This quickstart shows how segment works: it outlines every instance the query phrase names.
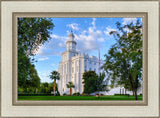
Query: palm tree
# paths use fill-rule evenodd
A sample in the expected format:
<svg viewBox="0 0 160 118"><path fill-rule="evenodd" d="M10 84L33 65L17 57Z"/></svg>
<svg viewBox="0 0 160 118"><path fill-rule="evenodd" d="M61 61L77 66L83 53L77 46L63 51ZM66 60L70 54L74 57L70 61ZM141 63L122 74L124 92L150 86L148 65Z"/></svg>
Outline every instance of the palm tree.
<svg viewBox="0 0 160 118"><path fill-rule="evenodd" d="M55 96L56 94L56 80L59 80L60 78L59 73L57 71L52 71L50 76L49 74L50 79L54 80L53 91Z"/></svg>
<svg viewBox="0 0 160 118"><path fill-rule="evenodd" d="M68 82L68 84L66 84L67 88L70 88L70 96L72 92L72 88L74 88L75 87L73 83L72 82Z"/></svg>

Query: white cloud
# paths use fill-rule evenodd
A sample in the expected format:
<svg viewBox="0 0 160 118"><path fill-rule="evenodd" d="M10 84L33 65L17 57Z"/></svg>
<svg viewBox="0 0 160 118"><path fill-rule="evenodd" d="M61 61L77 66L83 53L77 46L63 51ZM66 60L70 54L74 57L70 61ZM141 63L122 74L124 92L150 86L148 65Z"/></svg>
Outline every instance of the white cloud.
<svg viewBox="0 0 160 118"><path fill-rule="evenodd" d="M52 33L51 38L59 39L59 36L58 36L54 34L53 35Z"/></svg>
<svg viewBox="0 0 160 118"><path fill-rule="evenodd" d="M59 55L60 56L62 52L63 52L66 47L66 44L65 43L68 38L68 37L56 35L54 34L51 35L51 40L48 41L50 42L46 42L43 46L39 46L39 48L36 52L35 50L35 54L39 54L37 55L44 57L44 56L48 56Z"/></svg>
<svg viewBox="0 0 160 118"><path fill-rule="evenodd" d="M108 36L110 36L110 32L113 31L118 31L116 29L112 28L109 26L105 28L107 29L103 32Z"/></svg>
<svg viewBox="0 0 160 118"><path fill-rule="evenodd" d="M84 30L80 33L82 34L86 34L87 32L88 31Z"/></svg>
<svg viewBox="0 0 160 118"><path fill-rule="evenodd" d="M57 66L56 67L60 64L56 63L52 63L51 66L53 67Z"/></svg>
<svg viewBox="0 0 160 118"><path fill-rule="evenodd" d="M78 24L77 23L74 23L66 25L73 30L79 30Z"/></svg>
<svg viewBox="0 0 160 118"><path fill-rule="evenodd" d="M129 24L133 22L133 24L136 24L137 18L123 18L122 21L123 21L122 24L125 25Z"/></svg>
<svg viewBox="0 0 160 118"><path fill-rule="evenodd" d="M88 30L85 30L81 31L79 35L76 35L75 33L75 38L77 42L78 46L77 44L77 49L82 52L91 51L95 50L101 47L101 42L105 41L104 40L102 31L96 29L96 20L97 19L93 18L91 23L91 27L88 27Z"/></svg>
<svg viewBox="0 0 160 118"><path fill-rule="evenodd" d="M137 18L123 18L122 21L123 21L122 24L125 25L130 24L131 23L136 24L137 20ZM124 28L124 31L129 32L130 32L132 31L127 28Z"/></svg>
<svg viewBox="0 0 160 118"><path fill-rule="evenodd" d="M50 59L47 57L42 57L44 58L39 58L38 61L42 61Z"/></svg>
<svg viewBox="0 0 160 118"><path fill-rule="evenodd" d="M66 43L65 45L67 39L69 38L66 36L59 36L54 34L51 36L52 38L49 42L47 48L51 49L55 49L52 51L57 51L55 50L61 48L65 48Z"/></svg>
<svg viewBox="0 0 160 118"><path fill-rule="evenodd" d="M104 38L99 38L98 41L103 42L104 42Z"/></svg>
<svg viewBox="0 0 160 118"><path fill-rule="evenodd" d="M93 29L97 29L96 28L95 24L96 18L93 18L93 20L91 24L93 25Z"/></svg>
<svg viewBox="0 0 160 118"><path fill-rule="evenodd" d="M59 44L58 42L58 46L62 48L66 47L65 46L65 44L60 42Z"/></svg>
<svg viewBox="0 0 160 118"><path fill-rule="evenodd" d="M50 82L54 81L50 79L49 76L51 72L51 70L48 70L39 72L38 73L41 79L41 82Z"/></svg>
<svg viewBox="0 0 160 118"><path fill-rule="evenodd" d="M63 40L67 40L68 37L55 35L56 34L51 34L51 38L54 39Z"/></svg>
<svg viewBox="0 0 160 118"><path fill-rule="evenodd" d="M130 29L126 27L127 28L122 29L126 32L129 33L132 31Z"/></svg>
<svg viewBox="0 0 160 118"><path fill-rule="evenodd" d="M73 34L75 35L75 39L77 42L77 50L79 50L83 52L87 51L91 51L97 49L101 47L101 43L104 42L103 33L102 31L96 29L96 20L94 17L91 22L91 26L84 30L79 30L77 34ZM52 38L49 42L45 44L45 46L40 47L40 48L37 53L38 54L43 57L46 56L51 56L56 55L60 56L62 52L64 52L66 49L66 41L68 38L68 36L62 36L54 34L52 34L51 37ZM74 23L71 25L69 26L79 26L77 25L73 25ZM73 31L74 33L74 30Z"/></svg>
<svg viewBox="0 0 160 118"><path fill-rule="evenodd" d="M67 35L69 35L71 31L67 30L66 33L67 31Z"/></svg>
<svg viewBox="0 0 160 118"><path fill-rule="evenodd" d="M38 53L38 55L42 54L44 48L45 50L45 47L44 46L40 46L35 50L32 52L37 55Z"/></svg>

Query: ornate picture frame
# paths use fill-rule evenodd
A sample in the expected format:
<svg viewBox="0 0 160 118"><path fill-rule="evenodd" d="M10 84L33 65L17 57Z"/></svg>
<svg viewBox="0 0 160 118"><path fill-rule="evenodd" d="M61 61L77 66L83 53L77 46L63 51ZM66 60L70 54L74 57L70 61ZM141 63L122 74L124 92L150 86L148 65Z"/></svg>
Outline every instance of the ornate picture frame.
<svg viewBox="0 0 160 118"><path fill-rule="evenodd" d="M1 1L1 117L67 117L106 117L115 118L130 117L130 118L137 117L142 117L159 118L159 16L159 1L80 1L75 1ZM143 78L147 78L143 80L143 101L18 101L17 98L17 17L142 17L143 21Z"/></svg>

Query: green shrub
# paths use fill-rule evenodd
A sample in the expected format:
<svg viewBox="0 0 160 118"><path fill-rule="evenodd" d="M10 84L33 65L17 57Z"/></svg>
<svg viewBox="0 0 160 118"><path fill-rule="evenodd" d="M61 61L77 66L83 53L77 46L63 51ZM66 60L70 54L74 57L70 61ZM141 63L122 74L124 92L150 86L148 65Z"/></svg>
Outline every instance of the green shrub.
<svg viewBox="0 0 160 118"><path fill-rule="evenodd" d="M88 96L90 95L86 93L82 93L81 96Z"/></svg>
<svg viewBox="0 0 160 118"><path fill-rule="evenodd" d="M56 96L60 96L60 94L58 90Z"/></svg>
<svg viewBox="0 0 160 118"><path fill-rule="evenodd" d="M73 96L76 96L76 93L73 93Z"/></svg>
<svg viewBox="0 0 160 118"><path fill-rule="evenodd" d="M129 94L114 94L114 96L129 96Z"/></svg>
<svg viewBox="0 0 160 118"><path fill-rule="evenodd" d="M74 93L73 96L80 96L80 93L78 92L76 93Z"/></svg>
<svg viewBox="0 0 160 118"><path fill-rule="evenodd" d="M66 96L68 94L64 93L63 96Z"/></svg>
<svg viewBox="0 0 160 118"><path fill-rule="evenodd" d="M33 93L20 93L22 94L18 94L18 96L52 96L52 94L42 93L35 94Z"/></svg>
<svg viewBox="0 0 160 118"><path fill-rule="evenodd" d="M22 88L18 87L18 93L23 93L24 90Z"/></svg>

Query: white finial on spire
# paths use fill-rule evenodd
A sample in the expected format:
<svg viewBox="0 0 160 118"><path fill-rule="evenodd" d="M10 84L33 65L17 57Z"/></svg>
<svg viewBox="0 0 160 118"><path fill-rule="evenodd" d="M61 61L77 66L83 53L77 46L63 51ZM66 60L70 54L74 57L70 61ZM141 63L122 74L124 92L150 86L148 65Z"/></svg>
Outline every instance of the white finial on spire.
<svg viewBox="0 0 160 118"><path fill-rule="evenodd" d="M71 31L69 35L70 36L74 38L74 36L72 28L71 27Z"/></svg>

